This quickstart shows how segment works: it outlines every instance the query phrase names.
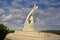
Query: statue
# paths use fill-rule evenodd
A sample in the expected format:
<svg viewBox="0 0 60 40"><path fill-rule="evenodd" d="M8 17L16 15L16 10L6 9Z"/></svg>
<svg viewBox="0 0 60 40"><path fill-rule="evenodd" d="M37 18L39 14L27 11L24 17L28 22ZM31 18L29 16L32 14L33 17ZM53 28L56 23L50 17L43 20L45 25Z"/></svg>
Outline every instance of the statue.
<svg viewBox="0 0 60 40"><path fill-rule="evenodd" d="M34 21L33 17L34 13L38 8L38 5L37 7L35 3L33 8L28 15L26 19L24 24L24 28L23 31L34 31L33 26L34 28Z"/></svg>

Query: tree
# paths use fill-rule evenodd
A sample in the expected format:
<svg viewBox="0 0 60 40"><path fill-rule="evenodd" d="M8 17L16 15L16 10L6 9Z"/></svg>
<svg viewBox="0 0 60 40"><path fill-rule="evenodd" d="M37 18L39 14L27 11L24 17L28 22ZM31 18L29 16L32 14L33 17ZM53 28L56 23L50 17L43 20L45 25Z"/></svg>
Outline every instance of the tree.
<svg viewBox="0 0 60 40"><path fill-rule="evenodd" d="M9 33L9 29L7 28L8 27L2 24L0 24L0 40L4 40L5 36Z"/></svg>

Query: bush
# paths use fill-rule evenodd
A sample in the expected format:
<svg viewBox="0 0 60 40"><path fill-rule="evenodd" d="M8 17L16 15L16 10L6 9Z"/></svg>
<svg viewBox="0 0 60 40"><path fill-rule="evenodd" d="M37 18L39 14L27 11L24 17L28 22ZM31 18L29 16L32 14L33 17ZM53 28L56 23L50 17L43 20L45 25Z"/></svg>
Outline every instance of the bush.
<svg viewBox="0 0 60 40"><path fill-rule="evenodd" d="M9 33L9 29L7 28L8 27L2 24L0 24L0 40L4 40L5 36Z"/></svg>

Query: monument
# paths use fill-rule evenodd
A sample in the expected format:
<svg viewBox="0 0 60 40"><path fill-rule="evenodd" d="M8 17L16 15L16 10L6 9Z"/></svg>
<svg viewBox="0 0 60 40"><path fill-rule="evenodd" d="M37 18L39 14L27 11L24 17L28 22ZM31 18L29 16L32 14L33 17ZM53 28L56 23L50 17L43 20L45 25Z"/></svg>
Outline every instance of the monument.
<svg viewBox="0 0 60 40"><path fill-rule="evenodd" d="M33 27L34 27L34 20L33 15L34 17L34 13L38 8L38 6L34 5L34 6L28 15L25 21L23 31L14 30L16 31L13 33L9 33L6 37L5 39L10 40L56 40L60 39L60 36L55 34L42 32L35 31Z"/></svg>
<svg viewBox="0 0 60 40"><path fill-rule="evenodd" d="M38 9L38 5L37 7L35 3L33 8L28 15L26 19L24 24L24 28L23 31L34 31L33 26L34 28L34 20L33 15L34 17L34 12Z"/></svg>

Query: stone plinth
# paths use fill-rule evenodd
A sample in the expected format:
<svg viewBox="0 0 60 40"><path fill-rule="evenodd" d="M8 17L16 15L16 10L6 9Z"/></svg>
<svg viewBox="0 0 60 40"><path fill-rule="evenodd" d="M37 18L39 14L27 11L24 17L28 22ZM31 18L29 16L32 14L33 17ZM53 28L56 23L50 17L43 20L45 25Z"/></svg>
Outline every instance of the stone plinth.
<svg viewBox="0 0 60 40"><path fill-rule="evenodd" d="M35 32L30 32L26 31L28 32L22 31L15 31L15 33L11 33L6 36L7 39L16 40L60 40L60 35L58 35L50 33L39 32L33 31Z"/></svg>

